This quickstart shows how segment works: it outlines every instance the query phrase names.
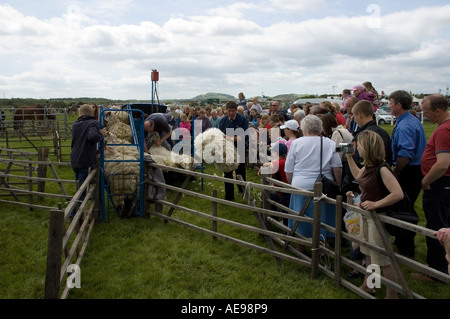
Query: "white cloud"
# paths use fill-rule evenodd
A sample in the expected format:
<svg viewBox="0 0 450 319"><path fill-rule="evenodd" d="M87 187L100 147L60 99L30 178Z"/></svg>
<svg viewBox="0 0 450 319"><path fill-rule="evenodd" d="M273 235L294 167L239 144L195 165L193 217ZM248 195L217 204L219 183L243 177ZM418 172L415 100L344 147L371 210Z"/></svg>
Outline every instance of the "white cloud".
<svg viewBox="0 0 450 319"><path fill-rule="evenodd" d="M306 11L316 11L325 8L327 5L325 1L323 0L304 0L300 1L284 0L270 0L271 5L276 8L279 9L289 11L305 12Z"/></svg>
<svg viewBox="0 0 450 319"><path fill-rule="evenodd" d="M267 96L285 93L330 93L334 85L337 92L368 80L378 88L387 91L396 87L414 91L428 91L448 84L449 56L450 5L409 10L381 15L378 28L367 22L368 15L348 17L342 16L327 16L296 21L275 19L276 11L299 10L318 10L324 5L324 1L273 1L263 4L240 2L217 8L207 10L194 16L175 15L160 25L150 21L141 21L134 24L114 24L102 21L101 17L116 16L105 2L95 1L87 7L73 1L59 17L47 19L24 15L9 5L0 5L0 91L4 91L6 96L49 96L102 96L110 98L144 98L150 96L150 69L160 70L160 98L188 98L211 91L235 94L244 90L249 97L264 92ZM129 0L122 9L129 12L135 4ZM252 15L259 13L264 17L264 23ZM120 9L121 1L110 3Z"/></svg>

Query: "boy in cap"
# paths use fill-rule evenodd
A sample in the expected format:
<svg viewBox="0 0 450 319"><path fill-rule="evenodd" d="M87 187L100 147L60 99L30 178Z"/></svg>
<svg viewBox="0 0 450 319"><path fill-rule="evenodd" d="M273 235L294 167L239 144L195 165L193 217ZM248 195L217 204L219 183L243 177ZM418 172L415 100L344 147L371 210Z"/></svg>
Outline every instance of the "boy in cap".
<svg viewBox="0 0 450 319"><path fill-rule="evenodd" d="M270 148L272 161L270 162L264 163L257 174L259 175L266 172L270 172L273 178L285 183L288 184L288 183L284 169L288 150L287 146L283 143L277 142ZM284 206L289 207L290 197L290 193L284 193L276 191L270 193L270 199L279 203ZM288 227L288 219L283 218L283 224ZM277 206L272 205L271 209L277 211ZM262 171L262 168L268 168L269 170ZM281 212L288 213L283 211Z"/></svg>

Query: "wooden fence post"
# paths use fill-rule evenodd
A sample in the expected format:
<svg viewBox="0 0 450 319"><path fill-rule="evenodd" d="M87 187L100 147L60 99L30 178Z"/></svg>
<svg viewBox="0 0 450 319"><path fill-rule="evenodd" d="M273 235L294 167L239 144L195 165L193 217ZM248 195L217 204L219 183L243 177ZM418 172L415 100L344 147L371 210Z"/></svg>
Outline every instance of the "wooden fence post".
<svg viewBox="0 0 450 319"><path fill-rule="evenodd" d="M38 151L38 161L45 161L48 156L49 150L46 146L45 148L39 148ZM38 164L38 177L41 178L46 178L47 174L47 164ZM45 181L38 181L38 192L45 192ZM41 201L45 198L43 196L39 196L38 200Z"/></svg>
<svg viewBox="0 0 450 319"><path fill-rule="evenodd" d="M45 290L44 299L57 299L59 294L60 285L62 250L63 246L64 226L64 212L57 210L51 210L50 216L48 242L47 261L45 285Z"/></svg>
<svg viewBox="0 0 450 319"><path fill-rule="evenodd" d="M343 197L339 194L336 199L336 223L335 230L336 234L335 235L335 251L334 270L334 274L335 278L334 279L336 287L340 287L341 263L341 256L343 221L343 207L342 205Z"/></svg>
<svg viewBox="0 0 450 319"><path fill-rule="evenodd" d="M263 189L262 191L261 189L261 208L268 209L270 210L271 209L271 205L267 200L269 199L270 201L270 191L268 190ZM263 186L264 185L269 185L271 184L267 181L266 177L270 177L270 175L268 174L261 174L261 178ZM265 214L261 214L263 215L261 216L264 222L266 222L267 218L266 218Z"/></svg>
<svg viewBox="0 0 450 319"><path fill-rule="evenodd" d="M217 202L215 201L214 200L212 204L213 206L213 210L212 215L215 217L217 217ZM212 230L213 232L217 232L217 221L213 220L212 223ZM213 189L213 194L211 195L215 198L217 198L217 190L215 189ZM213 240L217 240L217 237L213 236Z"/></svg>
<svg viewBox="0 0 450 319"><path fill-rule="evenodd" d="M314 197L313 220L313 224L312 243L311 252L312 256L311 261L311 279L315 279L319 271L318 267L320 255L320 237L321 211L322 201L320 198L322 194L322 183L319 182L314 184ZM319 198L319 200L316 199Z"/></svg>

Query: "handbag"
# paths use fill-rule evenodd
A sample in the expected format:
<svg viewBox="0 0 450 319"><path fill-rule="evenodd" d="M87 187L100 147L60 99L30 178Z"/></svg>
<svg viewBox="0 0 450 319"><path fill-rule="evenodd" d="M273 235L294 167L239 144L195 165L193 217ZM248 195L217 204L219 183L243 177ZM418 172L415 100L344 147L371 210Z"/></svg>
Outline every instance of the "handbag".
<svg viewBox="0 0 450 319"><path fill-rule="evenodd" d="M413 204L410 200L409 196L403 191L403 199L389 206L383 207L376 211L381 213L385 213L387 216L410 223L414 224L418 223L419 219L413 207ZM380 171L383 166L388 167L391 172L398 181L398 178L394 171L384 162L383 164L378 167L376 174L384 196L388 195L389 192L384 184L382 180ZM394 236L404 229L390 224L385 224L385 226L390 235Z"/></svg>
<svg viewBox="0 0 450 319"><path fill-rule="evenodd" d="M327 195L327 196L331 198L336 199L337 195L341 195L341 188L339 184L335 181L326 177L322 172L322 168L323 146L323 139L324 138L320 137L321 146L320 153L320 172L316 180L316 182L321 182L322 184L322 193Z"/></svg>

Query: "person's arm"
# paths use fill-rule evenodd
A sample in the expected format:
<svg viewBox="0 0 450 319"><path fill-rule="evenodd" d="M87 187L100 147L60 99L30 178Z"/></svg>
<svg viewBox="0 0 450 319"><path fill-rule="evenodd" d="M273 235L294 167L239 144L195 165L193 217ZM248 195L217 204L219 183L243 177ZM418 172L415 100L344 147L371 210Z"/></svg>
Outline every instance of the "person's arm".
<svg viewBox="0 0 450 319"><path fill-rule="evenodd" d="M292 179L293 173L291 173L285 172L286 178L289 184L293 183L292 182Z"/></svg>
<svg viewBox="0 0 450 319"><path fill-rule="evenodd" d="M430 188L430 184L432 183L444 175L448 169L450 165L450 153L437 153L436 156L436 161L434 165L433 165L427 175L426 174L422 180L422 186L424 190L429 190Z"/></svg>
<svg viewBox="0 0 450 319"><path fill-rule="evenodd" d="M396 162L395 169L394 167L394 172L395 172L397 176L399 176L402 170L409 164L410 160L409 158L403 157L397 157Z"/></svg>
<svg viewBox="0 0 450 319"><path fill-rule="evenodd" d="M158 140L155 144L159 145L159 146L172 135L172 129L170 128L168 133L167 133Z"/></svg>
<svg viewBox="0 0 450 319"><path fill-rule="evenodd" d="M435 235L437 239L442 242L448 237L450 236L450 228L442 228L440 229L434 233L434 237Z"/></svg>
<svg viewBox="0 0 450 319"><path fill-rule="evenodd" d="M358 179L360 173L362 169L359 168L356 164L354 160L353 155L352 153L346 153L345 156L346 154L347 161L353 177L355 178L353 179ZM355 142L354 144L356 144Z"/></svg>
<svg viewBox="0 0 450 319"><path fill-rule="evenodd" d="M339 184L341 184L342 176L342 171L343 171L342 167L332 167L333 177L334 175L335 181Z"/></svg>

